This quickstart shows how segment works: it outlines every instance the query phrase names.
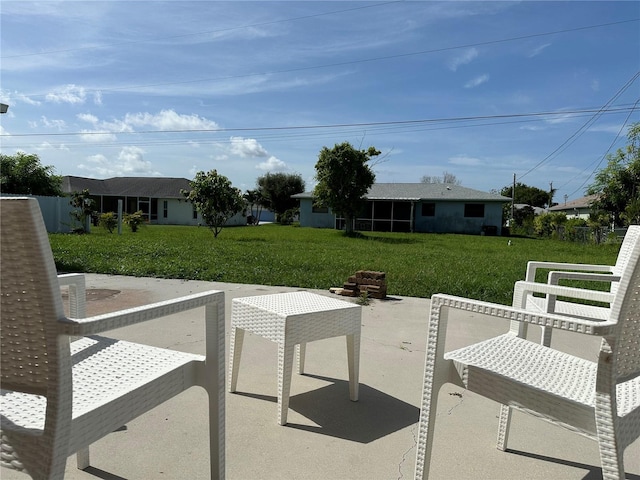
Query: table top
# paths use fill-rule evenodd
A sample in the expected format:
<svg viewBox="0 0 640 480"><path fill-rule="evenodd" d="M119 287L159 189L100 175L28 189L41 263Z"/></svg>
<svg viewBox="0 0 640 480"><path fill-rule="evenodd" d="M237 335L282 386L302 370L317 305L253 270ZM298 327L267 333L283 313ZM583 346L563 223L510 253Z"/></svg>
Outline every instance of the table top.
<svg viewBox="0 0 640 480"><path fill-rule="evenodd" d="M295 292L236 298L231 301L238 306L243 305L255 307L275 314L280 316L297 315L324 311L350 309L353 308L361 308L360 306L350 302L336 299L314 293L301 291L302 292Z"/></svg>

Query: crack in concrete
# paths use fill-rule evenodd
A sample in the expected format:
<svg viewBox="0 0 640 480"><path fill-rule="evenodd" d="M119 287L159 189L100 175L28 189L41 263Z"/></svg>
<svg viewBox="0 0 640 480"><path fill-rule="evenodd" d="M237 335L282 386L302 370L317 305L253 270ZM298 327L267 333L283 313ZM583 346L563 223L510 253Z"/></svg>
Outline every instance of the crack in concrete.
<svg viewBox="0 0 640 480"><path fill-rule="evenodd" d="M403 465L407 459L407 457L411 451L415 449L417 444L417 440L416 435L417 423L411 429L413 440L413 445L402 454L402 458L398 466L398 475L397 480L401 480L404 478L404 474L402 472Z"/></svg>

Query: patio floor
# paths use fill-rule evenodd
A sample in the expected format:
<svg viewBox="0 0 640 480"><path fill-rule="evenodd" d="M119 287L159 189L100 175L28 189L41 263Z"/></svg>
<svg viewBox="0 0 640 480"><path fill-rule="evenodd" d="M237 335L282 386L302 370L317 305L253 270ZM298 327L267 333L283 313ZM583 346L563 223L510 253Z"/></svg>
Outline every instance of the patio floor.
<svg viewBox="0 0 640 480"><path fill-rule="evenodd" d="M236 394L226 394L226 460L228 480L268 479L413 479L415 450L421 393L429 299L392 296L385 300L373 300L363 308L359 402L349 402L345 338L323 340L307 345L306 375L293 375L288 425L280 426L276 424L277 345L247 332ZM432 479L601 479L597 443L523 414L515 413L510 438L510 452L496 450L498 404L448 384L441 390L431 471ZM75 458L69 458L65 479L208 479L208 428L205 391L193 388L119 429L91 447L91 466L86 472L75 469ZM227 352L232 298L300 290L295 288L96 275L88 274L88 315L111 311L211 289L223 290L226 296ZM202 312L196 311L180 317L171 317L110 332L109 336L197 353L204 353ZM506 322L491 323L479 315L451 313L447 348L454 348L506 331ZM594 360L599 343L597 339L557 333L553 340L566 351ZM626 450L625 463L628 479L640 480L640 440ZM1 468L1 479L23 479L25 475ZM328 291L314 291L332 297Z"/></svg>

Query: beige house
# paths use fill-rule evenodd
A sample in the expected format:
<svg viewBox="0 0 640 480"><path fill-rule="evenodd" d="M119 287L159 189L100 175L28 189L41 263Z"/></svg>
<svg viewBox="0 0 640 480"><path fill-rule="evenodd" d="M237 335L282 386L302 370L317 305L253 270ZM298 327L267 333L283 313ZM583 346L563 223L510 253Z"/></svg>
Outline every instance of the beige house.
<svg viewBox="0 0 640 480"><path fill-rule="evenodd" d="M548 209L549 212L564 212L568 218L581 218L587 220L589 217L591 210L591 204L597 197L597 195L590 195L578 199L553 206Z"/></svg>

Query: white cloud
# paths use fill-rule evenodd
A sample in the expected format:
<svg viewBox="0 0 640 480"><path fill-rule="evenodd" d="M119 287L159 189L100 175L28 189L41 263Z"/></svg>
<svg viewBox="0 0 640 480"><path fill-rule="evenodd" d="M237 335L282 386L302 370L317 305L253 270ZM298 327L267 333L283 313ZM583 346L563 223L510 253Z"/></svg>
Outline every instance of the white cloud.
<svg viewBox="0 0 640 480"><path fill-rule="evenodd" d="M530 59L540 54L544 50L553 44L549 43L546 43L535 48L527 55Z"/></svg>
<svg viewBox="0 0 640 480"><path fill-rule="evenodd" d="M39 151L52 151L50 150L59 151L69 151L70 149L65 145L64 144L54 145L49 142L44 142L39 145L40 146L34 147Z"/></svg>
<svg viewBox="0 0 640 480"><path fill-rule="evenodd" d="M231 144L228 149L230 153L244 158L251 157L253 158L258 157L267 157L268 153L257 140L249 138L237 137L231 137L230 140Z"/></svg>
<svg viewBox="0 0 640 480"><path fill-rule="evenodd" d="M78 114L76 117L82 121L93 124L97 124L99 120L95 115L89 114Z"/></svg>
<svg viewBox="0 0 640 480"><path fill-rule="evenodd" d="M41 123L45 126L51 128L55 128L59 130L62 130L66 125L65 121L63 120L51 120L46 117L47 116L42 116L41 119Z"/></svg>
<svg viewBox="0 0 640 480"><path fill-rule="evenodd" d="M114 142L117 138L115 134L96 131L87 130L83 130L80 136L81 140L87 143L99 143Z"/></svg>
<svg viewBox="0 0 640 480"><path fill-rule="evenodd" d="M470 156L466 154L459 154L448 159L450 164L466 166L478 166L483 164L482 160L478 158Z"/></svg>
<svg viewBox="0 0 640 480"><path fill-rule="evenodd" d="M162 130L214 130L220 127L214 122L194 114L191 115L179 114L172 110L163 110L157 114L144 113L126 114L124 121L126 124L139 127L150 126Z"/></svg>
<svg viewBox="0 0 640 480"><path fill-rule="evenodd" d="M597 79L593 79L591 83L591 89L596 92L600 90L600 84L598 80Z"/></svg>
<svg viewBox="0 0 640 480"><path fill-rule="evenodd" d="M478 50L473 47L468 49L458 56L450 60L448 66L452 71L456 71L460 66L468 64L478 56Z"/></svg>
<svg viewBox="0 0 640 480"><path fill-rule="evenodd" d="M3 100L3 103L7 104L12 105L20 103L24 103L30 105L37 106L41 104L41 102L34 100L27 96L21 93L15 91L11 92L7 90L0 89L0 96ZM11 109L8 111L11 112Z"/></svg>
<svg viewBox="0 0 640 480"><path fill-rule="evenodd" d="M256 168L265 171L282 171L287 170L287 166L285 162L271 155L268 160L257 165Z"/></svg>
<svg viewBox="0 0 640 480"><path fill-rule="evenodd" d="M46 100L51 102L58 103L81 104L85 103L87 94L84 88L73 84L68 84L48 93L46 96Z"/></svg>
<svg viewBox="0 0 640 480"><path fill-rule="evenodd" d="M161 174L153 169L151 162L145 160L143 156L144 152L140 147L130 146L122 149L118 155L117 159L111 159L101 154L94 155L87 158L87 163L78 165L78 168L92 172L98 177L129 176L160 176Z"/></svg>
<svg viewBox="0 0 640 480"><path fill-rule="evenodd" d="M488 74L483 74L471 80L464 85L464 88L474 88L482 84L487 82L490 78Z"/></svg>

